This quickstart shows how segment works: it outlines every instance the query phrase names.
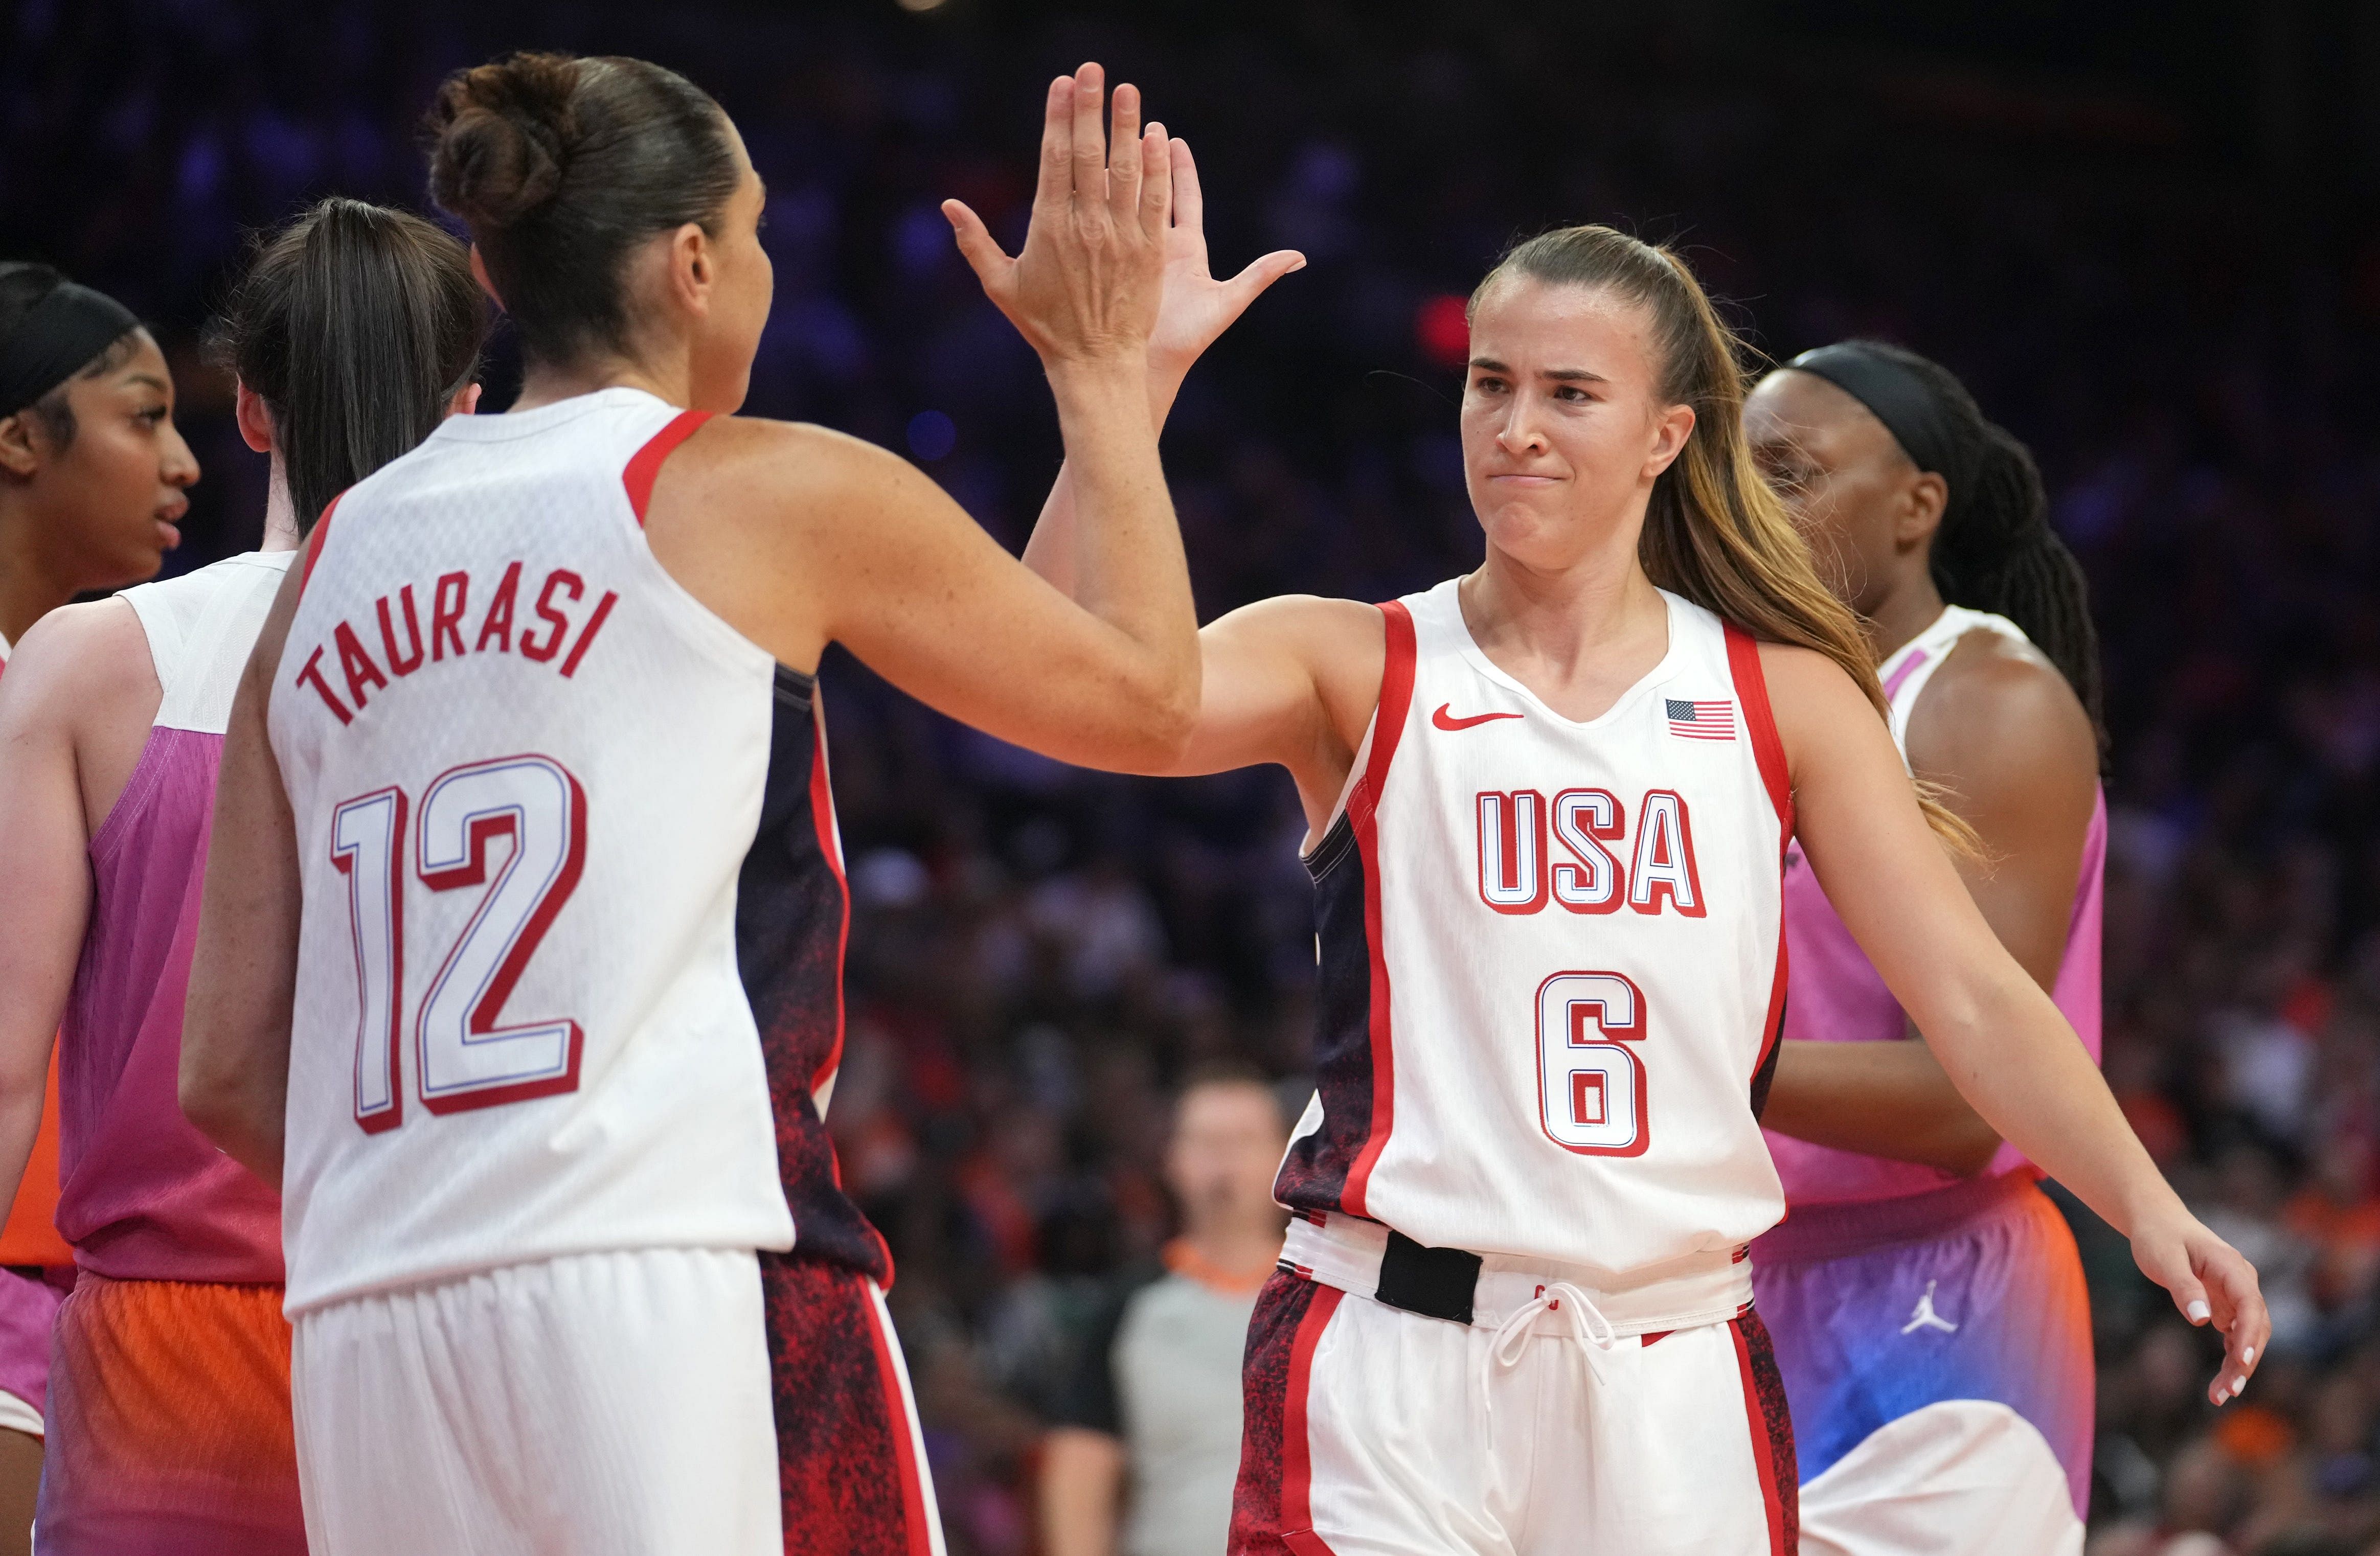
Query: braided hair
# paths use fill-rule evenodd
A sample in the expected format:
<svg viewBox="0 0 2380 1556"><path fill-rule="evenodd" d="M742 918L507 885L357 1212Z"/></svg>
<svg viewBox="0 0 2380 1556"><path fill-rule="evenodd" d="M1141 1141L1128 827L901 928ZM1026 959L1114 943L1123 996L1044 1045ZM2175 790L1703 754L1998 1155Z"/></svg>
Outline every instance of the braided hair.
<svg viewBox="0 0 2380 1556"><path fill-rule="evenodd" d="M2036 464L2024 444L1985 416L1955 373L1926 357L1888 343L1860 339L1813 352L1789 364L1835 379L1846 358L1864 359L1911 382L1923 395L1924 454L1910 448L1902 415L1883 415L1906 452L1947 481L1947 503L1929 552L1929 572L1945 602L2005 617L2018 626L2069 682L2105 747L2104 699L2097 635L2089 609L2087 580L2080 563L2049 524L2047 495Z"/></svg>

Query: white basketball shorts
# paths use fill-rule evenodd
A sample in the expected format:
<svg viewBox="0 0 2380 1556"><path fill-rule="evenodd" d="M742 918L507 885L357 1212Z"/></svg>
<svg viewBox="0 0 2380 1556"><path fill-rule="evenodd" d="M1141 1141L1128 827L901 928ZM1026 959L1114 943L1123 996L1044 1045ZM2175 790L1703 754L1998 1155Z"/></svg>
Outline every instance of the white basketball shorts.
<svg viewBox="0 0 2380 1556"><path fill-rule="evenodd" d="M1492 1327L1419 1315L1282 1270L1258 1297L1245 1365L1245 1429L1230 1549L1233 1556L1571 1556L1596 1550L1657 1556L1793 1556L1796 1532L1791 1433L1765 1330L1749 1310L1731 1320L1644 1336L1614 1336L1557 1290Z"/></svg>
<svg viewBox="0 0 2380 1556"><path fill-rule="evenodd" d="M554 1258L304 1312L293 1326L293 1392L298 1465L310 1548L316 1556L779 1556L783 1550L778 1463L758 1265L750 1251L652 1249Z"/></svg>

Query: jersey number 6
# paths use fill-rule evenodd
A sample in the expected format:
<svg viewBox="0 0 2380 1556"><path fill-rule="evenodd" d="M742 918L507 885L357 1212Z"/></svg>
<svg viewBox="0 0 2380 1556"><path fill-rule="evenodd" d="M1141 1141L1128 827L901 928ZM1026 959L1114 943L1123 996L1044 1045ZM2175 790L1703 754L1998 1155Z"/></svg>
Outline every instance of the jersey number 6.
<svg viewBox="0 0 2380 1556"><path fill-rule="evenodd" d="M1551 1140L1576 1154L1632 1157L1642 1154L1649 1142L1646 1071L1633 1044L1645 1038L1646 1009L1643 993L1624 974L1579 970L1554 974L1541 984L1536 1000L1542 1125Z"/></svg>
<svg viewBox="0 0 2380 1556"><path fill-rule="evenodd" d="M414 1023L418 1095L431 1112L445 1113L571 1091L577 1088L583 1033L575 1021L562 1017L500 1026L504 1003L584 869L585 793L574 776L550 758L525 754L453 768L431 783L419 808L414 873L431 893L486 886L470 918L433 975ZM354 1078L354 1118L368 1134L393 1128L403 1121L400 1032L404 1025L404 853L409 806L404 790L393 786L346 801L333 814L331 861L346 877L360 1007ZM507 857L491 871L490 843L502 836L511 840Z"/></svg>

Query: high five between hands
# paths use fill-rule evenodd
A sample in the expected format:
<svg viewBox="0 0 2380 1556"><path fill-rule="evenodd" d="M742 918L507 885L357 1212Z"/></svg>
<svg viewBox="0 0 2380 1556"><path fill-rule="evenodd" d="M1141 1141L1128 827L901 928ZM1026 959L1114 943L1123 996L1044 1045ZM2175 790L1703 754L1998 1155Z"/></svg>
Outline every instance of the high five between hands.
<svg viewBox="0 0 2380 1556"><path fill-rule="evenodd" d="M1053 79L1048 95L1037 189L1026 243L1014 259L1002 249L976 212L956 199L942 202L961 250L992 300L1048 363L1097 358L1147 368L1153 393L1163 385L1165 402L1196 359L1271 284L1306 262L1293 249L1268 253L1225 282L1211 277L1203 226L1203 203L1191 148L1153 121L1142 128L1140 91L1129 82L1114 88L1111 128L1102 128L1103 68L1087 62L1072 76Z"/></svg>
<svg viewBox="0 0 2380 1556"><path fill-rule="evenodd" d="M1111 124L1102 127L1104 72L1087 63L1050 86L1032 218L1022 250L1013 258L1002 250L974 210L953 199L941 207L988 296L1038 353L1052 377L1130 371L1146 379L1152 419L1160 423L1190 364L1273 282L1305 265L1304 256L1286 250L1265 255L1226 282L1209 274L1197 173L1186 142L1170 139L1160 123L1142 124L1140 92L1129 83L1114 89ZM2158 1178L2161 1201L2131 1231L2135 1258L2194 1324L2211 1324L2225 1336L2226 1356L2207 1393L2217 1405L2237 1397L2270 1335L2268 1318L2247 1263L2191 1218ZM1070 482L1062 478L1050 501L1060 532L1071 528ZM1063 577L1074 571L1062 559L1037 566Z"/></svg>

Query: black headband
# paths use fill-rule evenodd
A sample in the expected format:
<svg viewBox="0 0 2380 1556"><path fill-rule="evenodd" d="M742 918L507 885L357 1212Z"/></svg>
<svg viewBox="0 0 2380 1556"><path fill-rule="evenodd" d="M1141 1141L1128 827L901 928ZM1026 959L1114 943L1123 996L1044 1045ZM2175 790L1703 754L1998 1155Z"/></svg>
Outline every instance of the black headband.
<svg viewBox="0 0 2380 1556"><path fill-rule="evenodd" d="M1903 364L1859 342L1845 342L1813 349L1792 359L1786 367L1819 376L1859 400L1885 426L1919 469L1942 475L1956 491L1967 472L1957 468L1960 444L1948 409L1930 385Z"/></svg>
<svg viewBox="0 0 2380 1556"><path fill-rule="evenodd" d="M138 318L113 298L74 282L63 282L34 304L11 333L0 341L0 417L10 416L30 405L70 378L125 335L140 326Z"/></svg>

